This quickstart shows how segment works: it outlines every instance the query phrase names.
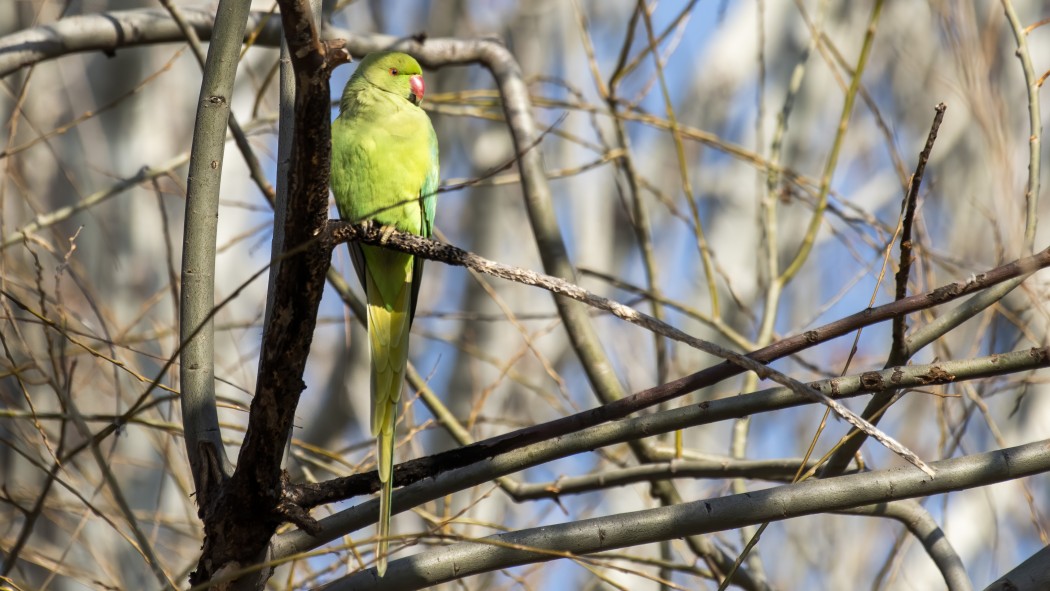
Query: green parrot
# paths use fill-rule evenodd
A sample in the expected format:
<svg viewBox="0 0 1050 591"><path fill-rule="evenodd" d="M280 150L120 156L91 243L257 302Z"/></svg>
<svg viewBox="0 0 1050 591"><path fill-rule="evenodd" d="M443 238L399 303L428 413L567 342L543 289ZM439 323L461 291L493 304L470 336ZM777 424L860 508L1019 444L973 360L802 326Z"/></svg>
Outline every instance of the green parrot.
<svg viewBox="0 0 1050 591"><path fill-rule="evenodd" d="M385 227L428 237L432 235L439 175L438 144L430 119L420 107L425 88L420 65L411 56L396 52L379 52L366 55L345 87L340 104L340 114L332 125L332 157L331 184L341 218L354 223L370 219ZM409 333L416 307L423 263L423 259L391 250L352 242L349 246L352 261L365 292L367 303L367 327L371 357L371 430L377 441L377 465L381 486L376 568L380 577L386 572L390 527L396 415L408 358Z"/></svg>

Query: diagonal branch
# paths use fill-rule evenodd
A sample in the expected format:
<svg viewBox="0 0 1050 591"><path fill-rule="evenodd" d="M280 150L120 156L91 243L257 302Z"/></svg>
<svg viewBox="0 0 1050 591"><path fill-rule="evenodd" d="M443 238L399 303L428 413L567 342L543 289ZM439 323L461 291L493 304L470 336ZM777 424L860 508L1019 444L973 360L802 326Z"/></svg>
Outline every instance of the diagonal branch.
<svg viewBox="0 0 1050 591"><path fill-rule="evenodd" d="M438 245L441 250L448 250L449 263L456 261L475 270L499 277L508 278L514 277L525 284L535 284L542 281L552 293L566 296L572 299L611 313L621 319L713 355L729 361L743 370L752 371L760 377L774 381L827 406L838 415L856 428L873 437L893 452L932 476L926 463L898 442L831 398L780 372L769 368L763 363L710 342L697 338L624 304L593 294L581 287L556 277L544 276L534 272L515 268L489 260L455 247ZM376 232L379 244L388 245L393 233L390 228L378 229L366 224L360 227ZM333 227L340 229L355 227L345 222L333 222ZM341 231L332 232L339 241L343 241Z"/></svg>
<svg viewBox="0 0 1050 591"><path fill-rule="evenodd" d="M575 299L651 330L657 330L672 338L685 337L680 340L708 352L732 360L598 407L538 426L521 429L497 438L504 442L514 440L518 447L550 437L555 437L610 420L621 418L639 410L667 401L749 370L757 364L762 376L766 377L770 371L764 364L851 332L859 328L948 302L1027 275L1050 264L1050 249L970 277L967 281L954 282L925 293L915 295L881 306L867 309L802 334L787 338L743 356L694 338L619 303L594 295L579 287L556 278L494 262L453 246L387 228L379 228L368 224L354 225L339 221L329 223L330 239L337 242L352 240L378 245L456 266L462 266L501 278L539 287ZM396 474L394 482L402 483Z"/></svg>

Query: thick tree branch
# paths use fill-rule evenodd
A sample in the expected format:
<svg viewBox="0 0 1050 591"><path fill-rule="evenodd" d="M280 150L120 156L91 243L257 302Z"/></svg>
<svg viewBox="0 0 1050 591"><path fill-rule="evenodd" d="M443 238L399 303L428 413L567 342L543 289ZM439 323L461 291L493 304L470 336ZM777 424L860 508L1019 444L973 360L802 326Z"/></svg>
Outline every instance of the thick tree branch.
<svg viewBox="0 0 1050 591"><path fill-rule="evenodd" d="M1044 591L1050 587L1050 546L1042 548L1020 564L1012 569L1005 575L986 587L984 591Z"/></svg>
<svg viewBox="0 0 1050 591"><path fill-rule="evenodd" d="M187 201L184 225L184 245L182 265L180 315L180 380L182 387L181 403L186 445L197 494L198 512L205 526L206 534L202 559L190 581L204 581L225 562L211 562L213 551L223 554L225 541L214 528L217 511L220 516L231 469L222 440L215 401L213 310L214 306L214 282L219 195L226 136L240 49L250 5L248 0L221 0L214 29L219 33L209 47L198 104L187 184Z"/></svg>
<svg viewBox="0 0 1050 591"><path fill-rule="evenodd" d="M260 562L278 524L290 518L308 527L310 523L301 512L282 504L281 459L300 395L305 386L302 379L331 253L324 242L316 239L327 222L328 179L330 151L330 98L329 78L331 69L349 59L340 46L321 43L306 1L281 0L281 15L296 76L295 129L288 183L287 205L283 228L283 251L273 256L280 259L262 345L256 393L252 401L247 428L235 471L225 486L213 512L204 515L206 539L202 555L191 581L202 584L220 570Z"/></svg>

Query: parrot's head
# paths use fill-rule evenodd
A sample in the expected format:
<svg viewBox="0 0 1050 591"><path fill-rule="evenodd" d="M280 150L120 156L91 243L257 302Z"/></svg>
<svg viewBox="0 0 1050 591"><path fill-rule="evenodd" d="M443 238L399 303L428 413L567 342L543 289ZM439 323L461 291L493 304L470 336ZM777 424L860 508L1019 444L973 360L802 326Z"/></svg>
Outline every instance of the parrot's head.
<svg viewBox="0 0 1050 591"><path fill-rule="evenodd" d="M419 105L423 99L425 88L421 68L417 61L409 55L398 52L375 52L367 55L361 62L353 77L362 76L370 83L381 90L403 97L414 105Z"/></svg>

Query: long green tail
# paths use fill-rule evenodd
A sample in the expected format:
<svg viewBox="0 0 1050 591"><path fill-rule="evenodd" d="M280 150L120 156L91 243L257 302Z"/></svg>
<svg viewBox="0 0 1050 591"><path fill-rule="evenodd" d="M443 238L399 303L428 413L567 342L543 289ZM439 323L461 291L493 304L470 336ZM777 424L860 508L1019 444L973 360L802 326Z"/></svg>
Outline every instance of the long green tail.
<svg viewBox="0 0 1050 591"><path fill-rule="evenodd" d="M365 273L368 308L368 329L372 361L371 382L372 404L372 434L377 438L377 466L380 482L380 510L376 553L378 574L381 578L386 572L390 532L396 415L407 363L409 332L411 321L412 261L410 255L405 262L405 280L392 298L384 298L371 273L371 269Z"/></svg>

